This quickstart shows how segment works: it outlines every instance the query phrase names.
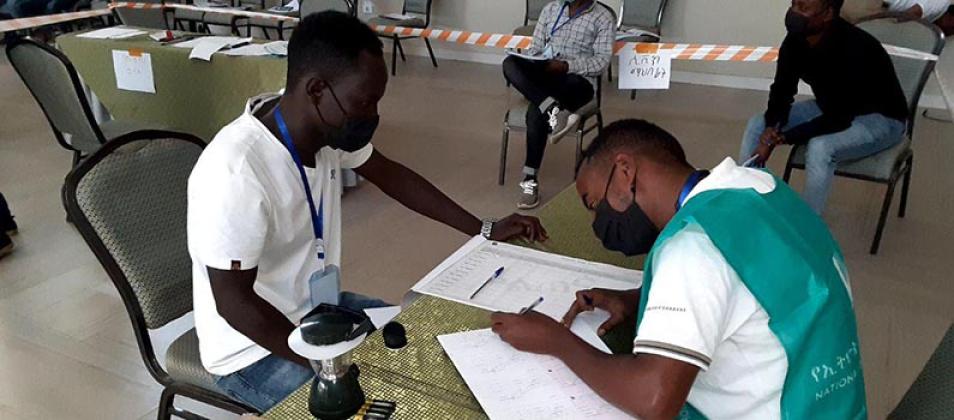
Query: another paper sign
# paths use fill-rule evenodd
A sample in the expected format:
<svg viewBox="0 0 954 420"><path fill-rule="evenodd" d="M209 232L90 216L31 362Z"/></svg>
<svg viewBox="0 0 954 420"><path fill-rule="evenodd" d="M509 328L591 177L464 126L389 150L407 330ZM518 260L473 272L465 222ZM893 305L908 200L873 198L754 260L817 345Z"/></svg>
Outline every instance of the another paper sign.
<svg viewBox="0 0 954 420"><path fill-rule="evenodd" d="M118 89L132 91L151 93L156 93L151 58L151 54L136 50L113 50L112 53L115 77Z"/></svg>
<svg viewBox="0 0 954 420"><path fill-rule="evenodd" d="M620 63L619 88L628 90L633 89L669 89L671 76L671 55L663 51L657 51L650 53L642 53L630 48L620 50L619 57Z"/></svg>

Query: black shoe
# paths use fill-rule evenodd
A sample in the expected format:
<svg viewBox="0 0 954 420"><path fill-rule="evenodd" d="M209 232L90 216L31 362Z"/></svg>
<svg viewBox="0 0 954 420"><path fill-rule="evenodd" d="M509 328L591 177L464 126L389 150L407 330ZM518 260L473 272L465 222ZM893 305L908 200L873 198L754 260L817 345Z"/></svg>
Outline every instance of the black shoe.
<svg viewBox="0 0 954 420"><path fill-rule="evenodd" d="M14 244L8 235L0 231L0 259L12 252L14 248Z"/></svg>
<svg viewBox="0 0 954 420"><path fill-rule="evenodd" d="M18 227L10 211L6 201L2 194L0 194L0 232L4 232L8 235L15 235L18 231Z"/></svg>

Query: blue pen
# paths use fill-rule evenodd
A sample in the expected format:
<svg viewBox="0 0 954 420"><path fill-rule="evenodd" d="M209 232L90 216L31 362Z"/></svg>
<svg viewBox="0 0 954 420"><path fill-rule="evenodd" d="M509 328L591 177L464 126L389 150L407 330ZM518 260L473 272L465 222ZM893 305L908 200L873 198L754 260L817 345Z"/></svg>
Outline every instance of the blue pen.
<svg viewBox="0 0 954 420"><path fill-rule="evenodd" d="M502 266L496 270L493 275L492 275L486 280L482 283L480 287L473 292L468 299L473 299L476 295L478 293L493 280L497 278L501 275L504 270Z"/></svg>

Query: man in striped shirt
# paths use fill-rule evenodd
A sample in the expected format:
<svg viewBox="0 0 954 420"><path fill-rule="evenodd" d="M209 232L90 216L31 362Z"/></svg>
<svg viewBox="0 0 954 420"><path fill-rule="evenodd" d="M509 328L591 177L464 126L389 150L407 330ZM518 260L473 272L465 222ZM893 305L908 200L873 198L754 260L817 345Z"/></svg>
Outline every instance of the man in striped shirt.
<svg viewBox="0 0 954 420"><path fill-rule="evenodd" d="M580 117L572 113L593 100L597 81L610 63L615 36L616 20L611 9L594 0L557 0L544 7L534 30L533 41L529 54L540 57L537 61L509 55L503 64L504 77L531 102L526 114L527 134L527 152L524 170L525 178L520 184L522 192L517 208L526 209L535 208L539 203L539 185L537 175L541 165L547 141L554 144L564 135L575 127Z"/></svg>

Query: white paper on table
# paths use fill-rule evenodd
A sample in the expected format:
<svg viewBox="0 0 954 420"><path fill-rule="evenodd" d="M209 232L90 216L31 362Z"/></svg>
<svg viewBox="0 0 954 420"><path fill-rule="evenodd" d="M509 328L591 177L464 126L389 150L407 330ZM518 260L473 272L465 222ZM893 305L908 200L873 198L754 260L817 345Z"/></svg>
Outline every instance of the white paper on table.
<svg viewBox="0 0 954 420"><path fill-rule="evenodd" d="M654 32L640 29L633 28L623 31L618 31L616 37L617 40L622 40L622 39L639 37L644 36L649 36L660 40L660 35Z"/></svg>
<svg viewBox="0 0 954 420"><path fill-rule="evenodd" d="M592 346L607 354L613 353L598 334L598 330L601 325L609 319L610 315L607 311L600 309L596 309L593 311L582 312L577 315L569 330Z"/></svg>
<svg viewBox="0 0 954 420"><path fill-rule="evenodd" d="M437 336L438 340L464 380L490 419L538 419L559 420L582 419L611 420L632 418L598 396L561 361L555 357L521 352L501 340L489 329Z"/></svg>
<svg viewBox="0 0 954 420"><path fill-rule="evenodd" d="M155 93L155 87L151 59L151 55L148 53L131 54L128 50L113 50L112 54L115 77L118 89L132 91L151 93Z"/></svg>
<svg viewBox="0 0 954 420"><path fill-rule="evenodd" d="M211 60L212 55L224 48L250 42L252 38L224 37L203 37L196 42L189 56L190 59L197 59L207 61Z"/></svg>
<svg viewBox="0 0 954 420"><path fill-rule="evenodd" d="M223 50L220 53L231 56L267 56L271 55L282 56L287 56L287 41L272 41L274 42L259 44L251 44L235 48Z"/></svg>
<svg viewBox="0 0 954 420"><path fill-rule="evenodd" d="M118 26L116 27L110 27L92 31L77 35L77 37L95 39L122 39L145 34L148 32L140 30Z"/></svg>
<svg viewBox="0 0 954 420"><path fill-rule="evenodd" d="M224 41L228 40L232 45L248 41L251 38L246 38L231 36L204 36L200 37L197 37L189 40L176 43L170 45L179 48L193 48L197 45L204 40L209 39L214 39Z"/></svg>
<svg viewBox="0 0 954 420"><path fill-rule="evenodd" d="M404 21L409 20L416 19L416 16L406 14L396 13L390 13L392 14L387 14L380 16L386 19L400 21Z"/></svg>
<svg viewBox="0 0 954 420"><path fill-rule="evenodd" d="M593 288L604 288L616 290L629 290L641 286L642 272L555 254L499 242L489 241L478 235L445 260L412 287L413 291L493 311L517 312L542 296L544 300L535 310L559 321L573 303L576 291ZM500 267L505 267L500 276L490 282L471 300L470 295Z"/></svg>
<svg viewBox="0 0 954 420"><path fill-rule="evenodd" d="M293 11L297 11L300 9L300 5L298 0L293 0L289 2L284 6L292 8Z"/></svg>
<svg viewBox="0 0 954 420"><path fill-rule="evenodd" d="M619 54L619 89L669 89L671 76L671 54L662 50L651 54L639 53L632 48L623 48Z"/></svg>
<svg viewBox="0 0 954 420"><path fill-rule="evenodd" d="M390 307L372 308L363 309L364 311L371 320L375 327L375 328L380 329L389 322L401 312L401 306L388 306Z"/></svg>

